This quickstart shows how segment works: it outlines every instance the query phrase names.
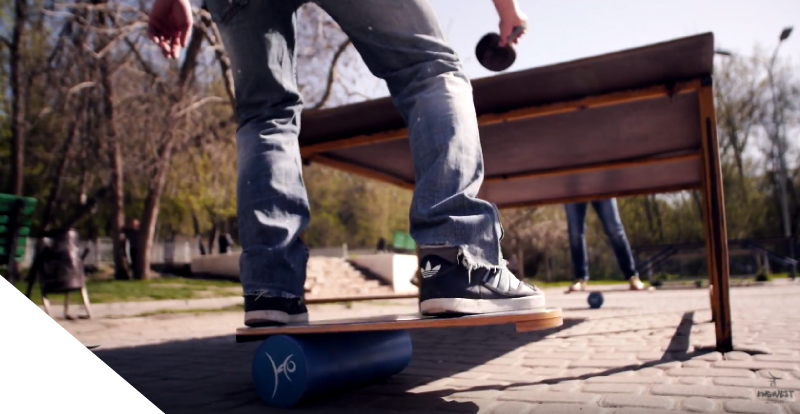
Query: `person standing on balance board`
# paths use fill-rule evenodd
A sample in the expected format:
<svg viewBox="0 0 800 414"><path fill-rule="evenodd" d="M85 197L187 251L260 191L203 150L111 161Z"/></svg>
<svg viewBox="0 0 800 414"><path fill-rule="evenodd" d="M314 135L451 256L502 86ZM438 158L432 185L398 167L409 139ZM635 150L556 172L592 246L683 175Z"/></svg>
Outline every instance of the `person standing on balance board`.
<svg viewBox="0 0 800 414"><path fill-rule="evenodd" d="M430 2L425 0L315 0L316 4L334 19L352 41L371 73L386 82L396 108L405 117L417 180L410 212L410 233L419 247L420 285L419 311L427 316L448 313L474 314L541 309L545 307L545 295L536 287L522 282L507 267L500 248L503 231L496 206L476 197L484 179L484 165L471 84L462 69L462 62L445 39ZM206 0L207 7L220 31L232 68L236 98L238 168L237 205L242 251L239 267L245 301L245 324L252 327L307 322L308 312L303 300L308 250L299 237L310 222L310 209L303 181L298 139L303 102L296 81L296 12L306 1L282 0ZM155 0L150 16L148 34L167 58L175 59L186 45L193 23L189 0ZM500 36L507 40L516 26L527 27L527 19L515 0L493 0L500 19Z"/></svg>

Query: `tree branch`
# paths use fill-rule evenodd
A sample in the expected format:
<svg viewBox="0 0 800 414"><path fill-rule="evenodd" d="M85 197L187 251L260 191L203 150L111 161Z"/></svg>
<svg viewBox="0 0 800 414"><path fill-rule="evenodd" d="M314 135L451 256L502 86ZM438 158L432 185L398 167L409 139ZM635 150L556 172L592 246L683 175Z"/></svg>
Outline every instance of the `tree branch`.
<svg viewBox="0 0 800 414"><path fill-rule="evenodd" d="M336 67L339 60L347 48L351 44L351 40L349 38L339 46L336 51L333 57L329 71L327 81L325 92L319 102L312 107L312 109L319 109L326 104L330 97L335 80L336 74Z"/></svg>
<svg viewBox="0 0 800 414"><path fill-rule="evenodd" d="M178 118L182 116L191 111L195 110L204 105L208 103L215 102L221 102L225 99L215 96L208 96L210 97L205 97L189 105L188 107L173 115L174 118Z"/></svg>
<svg viewBox="0 0 800 414"><path fill-rule="evenodd" d="M141 55L139 51L130 39L126 38L125 37L125 41L133 55L135 59L141 66L146 74L147 74L157 83L156 87L160 89L169 96L170 100L174 101L178 100L177 96L167 89L162 83L158 75L151 67L148 63Z"/></svg>
<svg viewBox="0 0 800 414"><path fill-rule="evenodd" d="M185 56L184 63L180 69L179 74L179 84L183 86L187 84L189 77L193 72L196 66L198 56L200 52L202 45L203 36L201 36L202 29L195 25L192 30L193 31L190 42L187 46Z"/></svg>
<svg viewBox="0 0 800 414"><path fill-rule="evenodd" d="M235 110L235 91L231 65L230 61L226 54L222 45L221 37L217 28L210 14L206 9L205 2L202 7L198 12L201 21L209 29L201 32L206 38L214 51L215 57L219 64L227 94L228 94L231 107Z"/></svg>
<svg viewBox="0 0 800 414"><path fill-rule="evenodd" d="M78 134L78 125L79 119L75 119L70 124L66 138L59 153L60 157L56 171L52 178L54 182L46 199L44 211L42 217L42 232L48 232L52 223L52 215L56 201L60 195L66 174L67 169L71 160L71 148Z"/></svg>
<svg viewBox="0 0 800 414"><path fill-rule="evenodd" d="M64 223L61 227L67 229L72 227L79 221L94 210L98 202L104 198L109 191L111 187L102 187L95 192L92 196L88 198L87 202L82 208L76 209L77 211L68 219Z"/></svg>

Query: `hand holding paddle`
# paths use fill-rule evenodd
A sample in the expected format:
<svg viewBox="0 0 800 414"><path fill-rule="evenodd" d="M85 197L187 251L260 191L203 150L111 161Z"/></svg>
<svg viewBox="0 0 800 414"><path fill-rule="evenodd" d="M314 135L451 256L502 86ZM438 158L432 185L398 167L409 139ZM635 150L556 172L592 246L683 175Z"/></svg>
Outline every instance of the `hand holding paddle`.
<svg viewBox="0 0 800 414"><path fill-rule="evenodd" d="M519 40L527 30L527 15L518 9L515 0L493 0L500 17L500 34L494 33L486 34L478 43L476 47L476 56L481 65L490 70L499 72L508 69L514 62L516 58L516 52L513 45L517 44Z"/></svg>
<svg viewBox="0 0 800 414"><path fill-rule="evenodd" d="M476 47L476 56L481 65L490 70L498 72L508 69L514 62L516 58L516 52L513 46L525 30L525 26L516 26L513 30L510 36L505 40L499 35L495 33L486 34L478 43Z"/></svg>

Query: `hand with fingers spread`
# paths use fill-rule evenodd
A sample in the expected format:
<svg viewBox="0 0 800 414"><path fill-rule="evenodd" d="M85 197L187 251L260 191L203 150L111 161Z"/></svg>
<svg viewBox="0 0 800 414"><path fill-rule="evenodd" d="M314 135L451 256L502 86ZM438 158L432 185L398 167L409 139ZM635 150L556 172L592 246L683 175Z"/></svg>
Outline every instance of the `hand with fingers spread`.
<svg viewBox="0 0 800 414"><path fill-rule="evenodd" d="M517 38L512 40L512 44L517 44L527 31L528 18L526 14L519 9L516 0L494 0L495 6L500 18L500 22L499 26L501 39L499 44L500 48L506 46L509 38L516 27L522 27L523 31Z"/></svg>
<svg viewBox="0 0 800 414"><path fill-rule="evenodd" d="M171 59L177 59L180 53L181 48L186 47L193 24L192 10L189 0L155 0L149 17L148 32L148 37L156 43L160 48L165 57Z"/></svg>

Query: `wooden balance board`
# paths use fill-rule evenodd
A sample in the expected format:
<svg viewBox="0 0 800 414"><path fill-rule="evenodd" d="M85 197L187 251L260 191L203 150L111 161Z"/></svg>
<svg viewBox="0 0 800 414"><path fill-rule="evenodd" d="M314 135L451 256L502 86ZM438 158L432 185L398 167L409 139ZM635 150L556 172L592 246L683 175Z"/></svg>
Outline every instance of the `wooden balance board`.
<svg viewBox="0 0 800 414"><path fill-rule="evenodd" d="M263 341L256 351L252 364L252 379L259 395L267 405L285 408L321 397L350 390L387 378L404 370L411 361L412 345L408 330L419 329L468 327L515 324L517 332L529 332L557 327L563 324L561 308L547 308L542 310L445 317L423 316L419 314L375 316L371 317L312 321L308 323L256 328L243 327L236 330L236 342Z"/></svg>

